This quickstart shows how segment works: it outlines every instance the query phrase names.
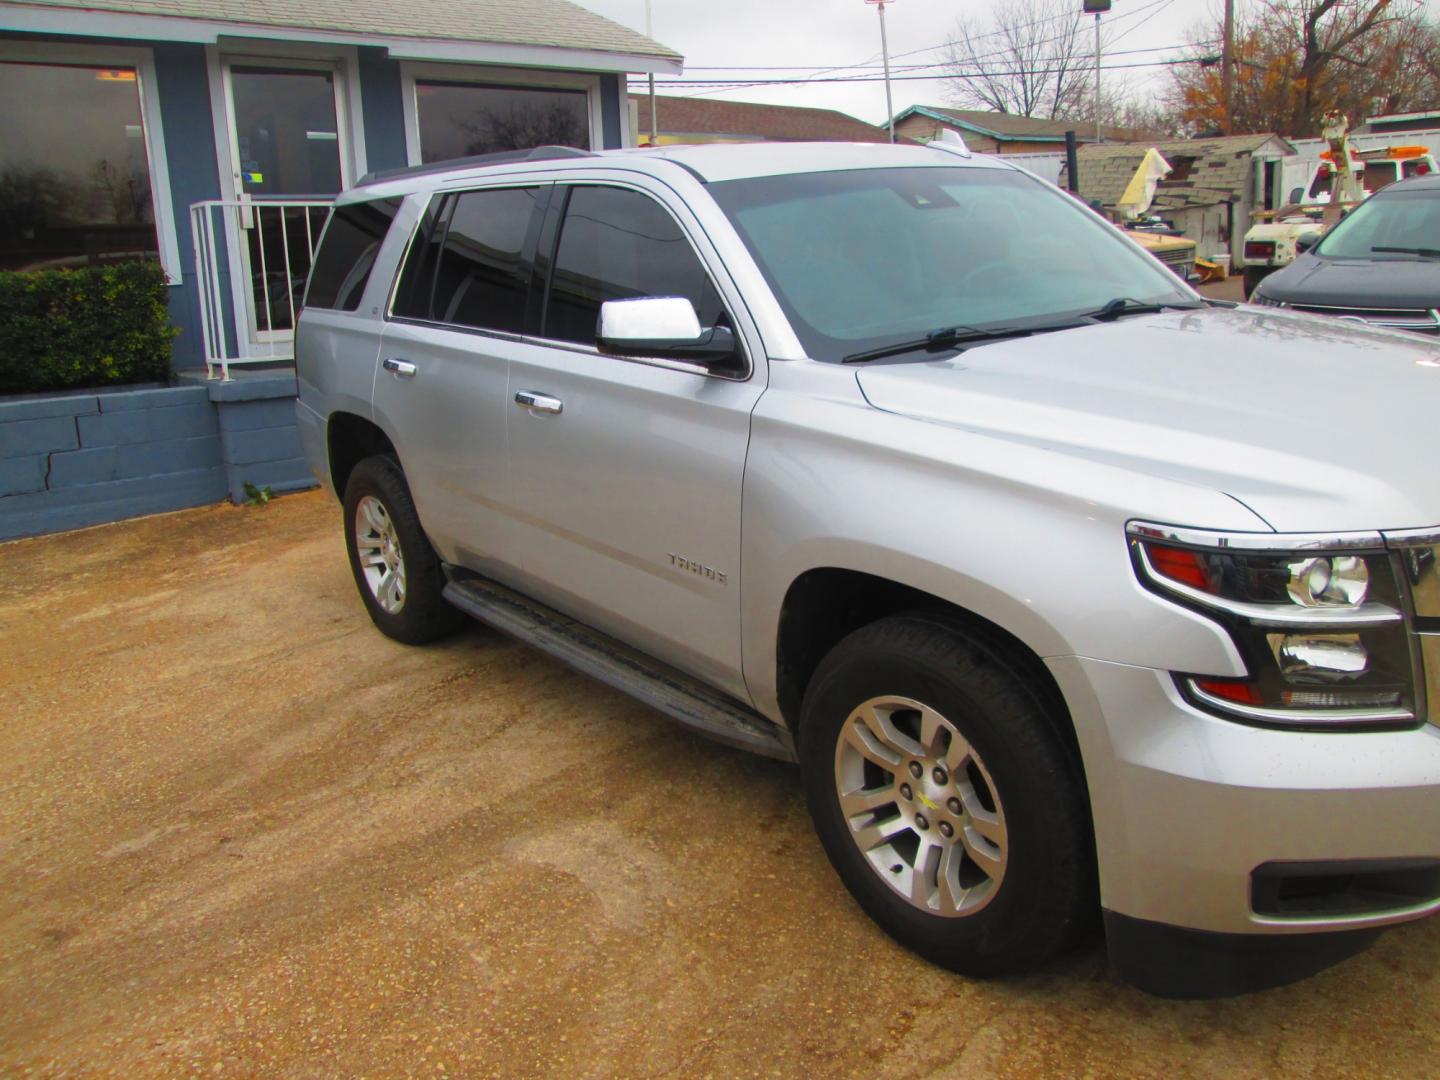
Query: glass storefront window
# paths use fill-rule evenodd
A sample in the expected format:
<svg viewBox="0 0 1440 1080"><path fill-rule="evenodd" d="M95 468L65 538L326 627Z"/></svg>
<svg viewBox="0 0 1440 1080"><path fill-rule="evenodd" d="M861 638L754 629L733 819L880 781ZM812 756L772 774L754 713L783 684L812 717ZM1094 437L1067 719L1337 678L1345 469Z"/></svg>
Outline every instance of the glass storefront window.
<svg viewBox="0 0 1440 1080"><path fill-rule="evenodd" d="M585 91L512 87L438 81L416 81L417 112L422 163L426 163L493 152L526 149L544 145L561 145L590 149L588 96Z"/></svg>
<svg viewBox="0 0 1440 1080"><path fill-rule="evenodd" d="M137 75L133 68L110 68L0 61L0 100L11 104L0 112L0 270L27 270L94 265L137 258L157 258L158 245Z"/></svg>

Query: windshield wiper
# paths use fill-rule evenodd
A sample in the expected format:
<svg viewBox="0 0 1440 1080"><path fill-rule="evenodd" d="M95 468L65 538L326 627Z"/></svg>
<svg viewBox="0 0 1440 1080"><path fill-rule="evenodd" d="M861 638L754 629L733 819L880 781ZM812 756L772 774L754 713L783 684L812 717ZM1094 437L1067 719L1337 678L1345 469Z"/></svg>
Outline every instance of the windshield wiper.
<svg viewBox="0 0 1440 1080"><path fill-rule="evenodd" d="M1171 308L1190 309L1199 306L1194 304L1160 304L1141 302L1128 297L1119 297L1112 300L1084 317L1097 321L1112 321L1126 315L1155 314Z"/></svg>
<svg viewBox="0 0 1440 1080"><path fill-rule="evenodd" d="M1440 258L1440 249L1424 247L1380 246L1375 246L1370 249L1373 253L1395 253L1416 255L1425 258L1433 259Z"/></svg>
<svg viewBox="0 0 1440 1080"><path fill-rule="evenodd" d="M842 363L858 363L900 355L919 350L940 351L971 342L1026 336L1032 333L1033 329L1009 327L989 329L980 329L968 326L954 326L934 331L923 337L849 355L843 358Z"/></svg>

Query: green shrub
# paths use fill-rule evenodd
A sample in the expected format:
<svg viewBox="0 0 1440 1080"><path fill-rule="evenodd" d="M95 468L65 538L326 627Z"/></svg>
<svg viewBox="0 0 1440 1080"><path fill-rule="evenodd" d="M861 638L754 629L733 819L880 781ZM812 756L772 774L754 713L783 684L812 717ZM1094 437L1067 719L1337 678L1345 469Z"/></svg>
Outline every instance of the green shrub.
<svg viewBox="0 0 1440 1080"><path fill-rule="evenodd" d="M171 368L171 345L178 331L169 324L164 273L156 262L136 261L100 267L22 272L0 272L0 394L28 393L168 380Z"/></svg>

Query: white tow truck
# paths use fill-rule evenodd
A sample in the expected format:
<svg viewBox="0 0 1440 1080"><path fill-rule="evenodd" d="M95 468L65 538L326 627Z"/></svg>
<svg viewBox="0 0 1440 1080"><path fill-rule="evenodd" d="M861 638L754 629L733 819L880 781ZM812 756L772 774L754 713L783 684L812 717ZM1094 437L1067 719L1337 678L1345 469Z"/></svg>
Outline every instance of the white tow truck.
<svg viewBox="0 0 1440 1080"><path fill-rule="evenodd" d="M1244 294L1247 299L1264 278L1293 262L1298 255L1314 246L1327 229L1359 202L1390 184L1412 176L1440 172L1435 156L1424 145L1383 147L1359 152L1350 146L1346 119L1336 112L1327 115L1323 133L1331 148L1324 152L1310 174L1299 199L1275 211L1261 211L1244 238Z"/></svg>

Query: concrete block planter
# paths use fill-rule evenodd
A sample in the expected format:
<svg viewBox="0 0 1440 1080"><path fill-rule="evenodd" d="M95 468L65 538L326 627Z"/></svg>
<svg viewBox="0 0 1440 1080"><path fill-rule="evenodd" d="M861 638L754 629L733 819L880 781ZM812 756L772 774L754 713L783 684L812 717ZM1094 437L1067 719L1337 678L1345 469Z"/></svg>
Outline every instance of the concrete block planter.
<svg viewBox="0 0 1440 1080"><path fill-rule="evenodd" d="M179 386L149 386L0 399L0 541L217 502L226 497L243 502L245 482L277 493L315 486L300 452L294 417L295 380L293 370L243 372L227 383L182 374Z"/></svg>
<svg viewBox="0 0 1440 1080"><path fill-rule="evenodd" d="M295 416L295 400L298 390L293 367L281 370L233 370L230 381L200 380L216 410L228 494L236 504L245 501L244 484L280 493L317 486L302 456Z"/></svg>

